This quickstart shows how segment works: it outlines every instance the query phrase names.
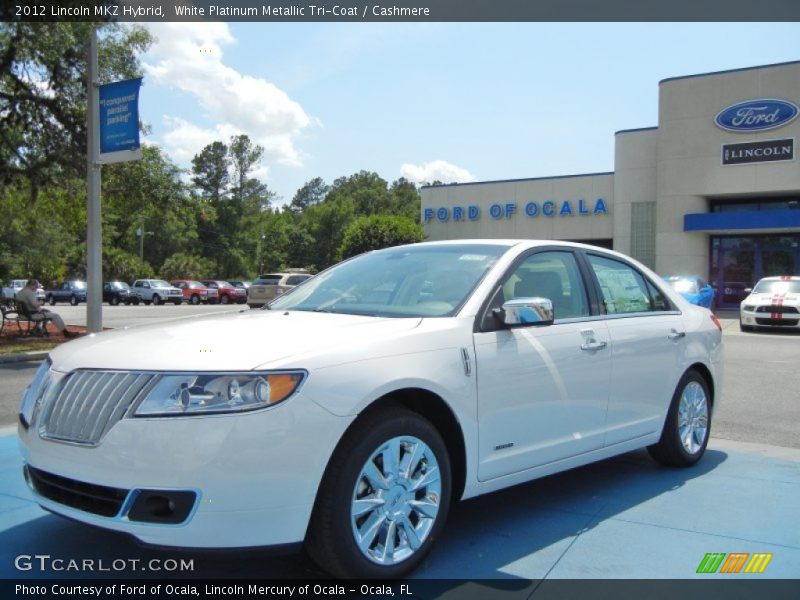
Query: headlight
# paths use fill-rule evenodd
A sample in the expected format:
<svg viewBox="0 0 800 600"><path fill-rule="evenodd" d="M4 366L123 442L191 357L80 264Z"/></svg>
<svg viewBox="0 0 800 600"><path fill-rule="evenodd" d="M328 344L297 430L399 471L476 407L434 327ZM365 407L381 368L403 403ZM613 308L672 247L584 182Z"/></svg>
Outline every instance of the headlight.
<svg viewBox="0 0 800 600"><path fill-rule="evenodd" d="M158 376L156 383L146 395L135 411L134 416L152 416L185 415L247 411L272 406L289 398L298 388L305 376L304 372L281 373L171 374Z"/></svg>
<svg viewBox="0 0 800 600"><path fill-rule="evenodd" d="M37 402L42 396L47 387L46 381L50 368L50 362L49 359L42 362L32 381L23 394L20 407L20 414L26 427L29 427L32 423Z"/></svg>
<svg viewBox="0 0 800 600"><path fill-rule="evenodd" d="M743 308L744 312L745 311L751 312L755 310L755 306L753 305L744 305Z"/></svg>

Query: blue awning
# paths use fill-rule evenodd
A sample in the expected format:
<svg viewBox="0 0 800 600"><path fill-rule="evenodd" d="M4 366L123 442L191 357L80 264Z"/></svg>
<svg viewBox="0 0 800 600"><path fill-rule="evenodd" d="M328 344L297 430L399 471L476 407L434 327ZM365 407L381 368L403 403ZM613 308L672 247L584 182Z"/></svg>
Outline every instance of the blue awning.
<svg viewBox="0 0 800 600"><path fill-rule="evenodd" d="M769 230L774 229L800 228L800 210L792 209L785 210L737 211L704 213L688 214L684 215L684 231L750 230L757 229Z"/></svg>

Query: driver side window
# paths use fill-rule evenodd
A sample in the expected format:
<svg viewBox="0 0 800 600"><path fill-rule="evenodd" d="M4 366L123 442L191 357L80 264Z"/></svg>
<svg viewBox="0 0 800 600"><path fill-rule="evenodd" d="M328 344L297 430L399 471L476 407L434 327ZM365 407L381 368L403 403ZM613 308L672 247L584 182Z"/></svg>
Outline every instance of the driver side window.
<svg viewBox="0 0 800 600"><path fill-rule="evenodd" d="M503 285L503 294L505 301L518 298L542 297L552 300L556 320L589 316L590 312L587 297L578 266L572 252L554 251L536 253L527 258L508 278Z"/></svg>

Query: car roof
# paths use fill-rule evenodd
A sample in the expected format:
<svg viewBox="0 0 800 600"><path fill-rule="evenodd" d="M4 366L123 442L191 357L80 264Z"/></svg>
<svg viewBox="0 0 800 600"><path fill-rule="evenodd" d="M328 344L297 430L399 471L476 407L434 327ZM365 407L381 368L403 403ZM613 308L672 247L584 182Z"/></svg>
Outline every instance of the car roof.
<svg viewBox="0 0 800 600"><path fill-rule="evenodd" d="M800 281L800 276L775 276L765 277L759 280L759 282L764 281Z"/></svg>

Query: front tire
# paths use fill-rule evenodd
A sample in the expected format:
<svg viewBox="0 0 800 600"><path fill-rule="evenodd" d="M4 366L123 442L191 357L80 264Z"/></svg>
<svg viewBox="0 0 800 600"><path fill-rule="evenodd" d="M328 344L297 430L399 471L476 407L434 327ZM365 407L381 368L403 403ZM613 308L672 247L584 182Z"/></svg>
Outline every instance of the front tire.
<svg viewBox="0 0 800 600"><path fill-rule="evenodd" d="M710 434L711 414L711 396L706 380L696 371L692 369L686 372L676 388L661 437L658 443L647 448L652 457L661 464L674 467L688 467L698 462L705 452Z"/></svg>
<svg viewBox="0 0 800 600"><path fill-rule="evenodd" d="M230 299L228 295L226 294L227 295L222 295L219 300L221 304L225 304L226 305L230 303Z"/></svg>
<svg viewBox="0 0 800 600"><path fill-rule="evenodd" d="M158 294L154 294L152 298L153 305L157 306L162 304L162 301L159 295Z"/></svg>
<svg viewBox="0 0 800 600"><path fill-rule="evenodd" d="M189 304L193 305L197 305L200 303L200 299L198 295L197 294L193 294L190 298Z"/></svg>
<svg viewBox="0 0 800 600"><path fill-rule="evenodd" d="M120 301L119 297L117 296L112 296L109 301L109 303L111 306L115 306L119 305Z"/></svg>
<svg viewBox="0 0 800 600"><path fill-rule="evenodd" d="M410 572L422 561L443 528L449 510L452 482L449 456L441 436L431 423L414 412L393 406L367 417L348 433L334 453L322 482L312 518L306 547L309 554L324 570L339 578L399 578Z"/></svg>

